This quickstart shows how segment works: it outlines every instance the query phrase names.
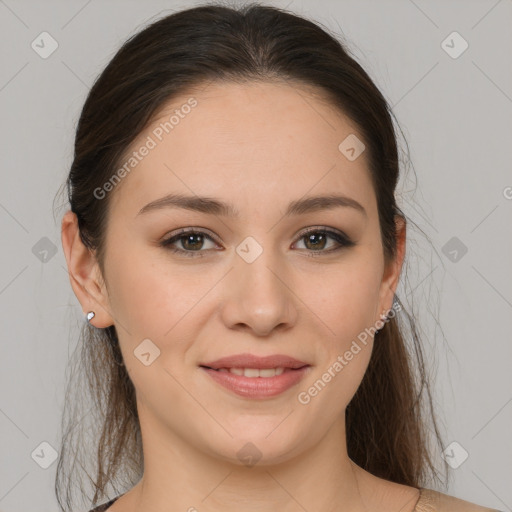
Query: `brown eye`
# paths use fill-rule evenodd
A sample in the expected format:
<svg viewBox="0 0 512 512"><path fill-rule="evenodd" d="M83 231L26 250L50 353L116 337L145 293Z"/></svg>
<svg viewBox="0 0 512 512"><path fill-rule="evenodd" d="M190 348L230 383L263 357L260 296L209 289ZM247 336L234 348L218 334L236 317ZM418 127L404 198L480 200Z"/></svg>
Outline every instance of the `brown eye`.
<svg viewBox="0 0 512 512"><path fill-rule="evenodd" d="M315 256L327 253L331 253L338 250L355 245L346 235L331 230L314 228L302 234L299 240L300 241L304 240L304 244L309 253L308 256ZM329 238L334 240L338 245L325 250Z"/></svg>
<svg viewBox="0 0 512 512"><path fill-rule="evenodd" d="M204 251L200 250L203 248L206 239L214 242L213 238L201 231L196 231L188 229L185 229L160 243L161 246L167 248L173 252L182 254L188 257L202 257ZM183 249L172 246L177 242L181 242Z"/></svg>

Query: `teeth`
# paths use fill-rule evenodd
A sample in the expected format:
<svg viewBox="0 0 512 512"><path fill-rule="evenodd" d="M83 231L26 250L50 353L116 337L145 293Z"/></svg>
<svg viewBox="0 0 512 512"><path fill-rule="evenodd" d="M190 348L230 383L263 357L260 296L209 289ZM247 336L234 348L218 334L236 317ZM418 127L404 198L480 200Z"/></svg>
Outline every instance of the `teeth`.
<svg viewBox="0 0 512 512"><path fill-rule="evenodd" d="M228 371L236 375L248 377L252 378L255 377L263 377L263 378L276 376L281 375L284 371L284 367L279 367L277 368L264 369L244 368L228 368L230 369L223 368L218 371Z"/></svg>

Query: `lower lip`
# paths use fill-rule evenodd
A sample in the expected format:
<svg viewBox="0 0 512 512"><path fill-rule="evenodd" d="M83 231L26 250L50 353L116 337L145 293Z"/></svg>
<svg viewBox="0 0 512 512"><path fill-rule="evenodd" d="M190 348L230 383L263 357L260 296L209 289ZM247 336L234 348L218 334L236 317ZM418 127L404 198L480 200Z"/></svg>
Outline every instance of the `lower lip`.
<svg viewBox="0 0 512 512"><path fill-rule="evenodd" d="M301 381L310 368L309 365L301 368L284 371L281 375L272 377L249 377L241 376L228 372L222 372L208 368L200 367L205 371L217 382L229 390L240 396L255 399L263 399L276 396L287 390Z"/></svg>

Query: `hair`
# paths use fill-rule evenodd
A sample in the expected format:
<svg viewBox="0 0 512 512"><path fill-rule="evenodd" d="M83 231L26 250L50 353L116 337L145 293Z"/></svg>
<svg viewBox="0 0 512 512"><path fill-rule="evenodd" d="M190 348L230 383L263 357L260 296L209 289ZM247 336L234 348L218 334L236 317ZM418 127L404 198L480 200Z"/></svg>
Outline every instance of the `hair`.
<svg viewBox="0 0 512 512"><path fill-rule="evenodd" d="M76 214L82 243L95 254L104 279L105 237L111 194L99 201L93 191L110 180L135 139L149 124L170 99L211 83L283 82L319 91L355 124L363 139L370 174L376 197L385 262L396 256L396 217L406 218L396 203L395 195L400 165L391 108L370 77L349 53L345 45L318 24L279 8L257 4L234 7L211 3L170 14L152 23L124 43L96 80L88 94L77 125L73 159L65 185L71 210ZM430 386L415 318L402 306L400 314L389 319L378 333L366 372L358 389L346 410L347 455L359 466L378 477L409 486L422 487L430 477L440 479L432 458L428 434L429 429L439 447L443 446L435 417ZM133 486L143 474L143 454L134 387L123 362L115 326L99 329L84 322L75 356L74 379L82 371L83 375L75 385L68 381L62 425L64 431L55 481L57 499L62 511L73 510L72 491L78 481L84 497L82 480L73 477L77 464L86 473L94 492L92 504L108 497L108 486ZM87 412L82 401L87 392L93 400ZM78 392L75 400L70 397L71 388ZM86 419L91 421L90 429L85 428ZM85 433L91 434L89 442L85 442Z"/></svg>

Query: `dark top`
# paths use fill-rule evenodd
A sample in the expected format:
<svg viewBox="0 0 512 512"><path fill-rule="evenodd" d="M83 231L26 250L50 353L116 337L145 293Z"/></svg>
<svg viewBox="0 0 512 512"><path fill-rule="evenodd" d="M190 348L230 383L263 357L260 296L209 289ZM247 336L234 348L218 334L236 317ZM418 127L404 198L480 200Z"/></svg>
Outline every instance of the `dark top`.
<svg viewBox="0 0 512 512"><path fill-rule="evenodd" d="M91 510L90 512L103 512L107 510L121 495L117 497L108 502L101 505Z"/></svg>

